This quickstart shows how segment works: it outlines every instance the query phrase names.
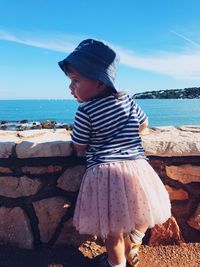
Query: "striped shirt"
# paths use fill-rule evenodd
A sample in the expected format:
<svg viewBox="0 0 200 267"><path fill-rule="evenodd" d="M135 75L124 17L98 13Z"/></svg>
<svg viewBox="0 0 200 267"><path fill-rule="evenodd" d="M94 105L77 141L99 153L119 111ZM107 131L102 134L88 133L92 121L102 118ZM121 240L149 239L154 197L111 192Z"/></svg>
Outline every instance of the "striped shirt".
<svg viewBox="0 0 200 267"><path fill-rule="evenodd" d="M144 151L139 134L139 125L143 123L147 118L146 114L142 110L134 100L134 99L126 94L121 95L118 99L111 95L103 98L97 98L82 104L79 107L76 114L74 124L72 135L72 141L77 144L82 145L88 145L88 148L86 152L87 168L88 168L97 164L117 161L121 161L141 158L145 158Z"/></svg>

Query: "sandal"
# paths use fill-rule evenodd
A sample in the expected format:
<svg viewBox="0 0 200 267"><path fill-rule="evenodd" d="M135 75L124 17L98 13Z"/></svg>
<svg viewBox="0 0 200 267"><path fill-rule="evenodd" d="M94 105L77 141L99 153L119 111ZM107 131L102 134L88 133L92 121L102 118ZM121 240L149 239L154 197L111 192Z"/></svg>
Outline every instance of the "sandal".
<svg viewBox="0 0 200 267"><path fill-rule="evenodd" d="M134 267L138 266L139 262L139 248L141 247L141 243L134 243L131 238L131 235L128 235L124 238L125 242L125 252L126 258L129 264L133 267Z"/></svg>

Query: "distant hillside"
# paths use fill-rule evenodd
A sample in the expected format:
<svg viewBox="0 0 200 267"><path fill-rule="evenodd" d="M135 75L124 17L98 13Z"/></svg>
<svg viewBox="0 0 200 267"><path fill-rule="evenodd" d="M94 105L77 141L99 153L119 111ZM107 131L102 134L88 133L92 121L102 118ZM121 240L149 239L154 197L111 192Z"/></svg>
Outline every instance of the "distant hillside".
<svg viewBox="0 0 200 267"><path fill-rule="evenodd" d="M200 98L200 87L191 87L193 88L177 89L162 90L156 91L149 91L141 93L138 93L134 95L135 99L189 99Z"/></svg>

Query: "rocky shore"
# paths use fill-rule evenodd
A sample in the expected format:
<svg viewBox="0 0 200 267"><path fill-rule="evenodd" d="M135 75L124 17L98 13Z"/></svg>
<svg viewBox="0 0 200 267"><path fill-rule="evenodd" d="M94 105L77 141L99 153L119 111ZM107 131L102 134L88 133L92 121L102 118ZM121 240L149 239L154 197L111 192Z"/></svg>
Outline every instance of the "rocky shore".
<svg viewBox="0 0 200 267"><path fill-rule="evenodd" d="M26 130L43 129L62 129L71 130L73 126L71 124L63 123L58 122L49 120L41 121L42 122L36 121L22 120L20 121L0 121L0 130L5 130L22 131Z"/></svg>

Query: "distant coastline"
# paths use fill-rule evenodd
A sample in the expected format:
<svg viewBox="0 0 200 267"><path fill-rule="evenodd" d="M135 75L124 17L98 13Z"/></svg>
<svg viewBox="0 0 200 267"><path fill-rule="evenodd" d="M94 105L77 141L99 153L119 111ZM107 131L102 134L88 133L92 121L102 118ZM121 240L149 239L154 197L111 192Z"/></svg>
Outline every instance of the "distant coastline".
<svg viewBox="0 0 200 267"><path fill-rule="evenodd" d="M177 89L173 89L154 91L148 91L140 93L134 94L134 98L137 99L200 99L200 87L193 87L191 88Z"/></svg>

